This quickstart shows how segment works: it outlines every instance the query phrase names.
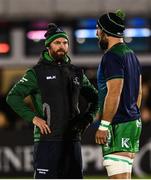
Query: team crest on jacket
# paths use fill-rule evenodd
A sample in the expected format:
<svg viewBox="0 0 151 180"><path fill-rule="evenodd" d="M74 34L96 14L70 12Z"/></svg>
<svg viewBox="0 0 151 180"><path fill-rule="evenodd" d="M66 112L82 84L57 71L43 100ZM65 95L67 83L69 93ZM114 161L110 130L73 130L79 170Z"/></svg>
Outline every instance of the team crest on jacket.
<svg viewBox="0 0 151 180"><path fill-rule="evenodd" d="M78 77L74 77L73 80L73 82L75 85L79 85L80 84L79 79Z"/></svg>

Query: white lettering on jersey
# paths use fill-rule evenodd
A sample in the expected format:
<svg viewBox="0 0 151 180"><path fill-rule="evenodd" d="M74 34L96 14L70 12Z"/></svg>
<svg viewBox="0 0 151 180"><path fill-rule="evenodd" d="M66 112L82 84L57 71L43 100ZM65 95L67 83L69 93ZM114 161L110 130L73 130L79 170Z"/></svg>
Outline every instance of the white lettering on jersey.
<svg viewBox="0 0 151 180"><path fill-rule="evenodd" d="M48 80L51 79L49 80L56 79L56 75L52 75L54 76L47 76L46 79Z"/></svg>
<svg viewBox="0 0 151 180"><path fill-rule="evenodd" d="M129 147L129 143L127 142L131 139L127 138L122 138L122 147L130 148Z"/></svg>

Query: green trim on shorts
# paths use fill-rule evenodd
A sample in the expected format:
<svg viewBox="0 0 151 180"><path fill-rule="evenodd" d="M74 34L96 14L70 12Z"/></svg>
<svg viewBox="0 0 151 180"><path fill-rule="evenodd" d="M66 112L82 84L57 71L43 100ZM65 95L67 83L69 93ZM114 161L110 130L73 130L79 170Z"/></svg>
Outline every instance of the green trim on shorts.
<svg viewBox="0 0 151 180"><path fill-rule="evenodd" d="M105 160L111 160L116 161L120 161L128 163L130 165L132 165L132 163L127 160L122 159L113 157L104 157Z"/></svg>
<svg viewBox="0 0 151 180"><path fill-rule="evenodd" d="M108 128L109 126L110 125L101 124L101 126Z"/></svg>

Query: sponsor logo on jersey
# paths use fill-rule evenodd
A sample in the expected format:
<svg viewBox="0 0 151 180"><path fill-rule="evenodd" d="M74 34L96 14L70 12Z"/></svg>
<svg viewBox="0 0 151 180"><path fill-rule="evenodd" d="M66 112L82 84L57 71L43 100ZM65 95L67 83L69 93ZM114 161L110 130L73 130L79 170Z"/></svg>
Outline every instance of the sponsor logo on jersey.
<svg viewBox="0 0 151 180"><path fill-rule="evenodd" d="M47 76L46 78L47 80L51 80L56 79L56 75L51 75L53 76Z"/></svg>

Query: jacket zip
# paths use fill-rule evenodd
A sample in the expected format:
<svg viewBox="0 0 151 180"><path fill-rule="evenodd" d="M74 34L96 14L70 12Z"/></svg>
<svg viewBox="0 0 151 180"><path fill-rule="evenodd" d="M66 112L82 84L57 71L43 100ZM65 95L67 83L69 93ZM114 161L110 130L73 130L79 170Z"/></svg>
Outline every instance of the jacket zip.
<svg viewBox="0 0 151 180"><path fill-rule="evenodd" d="M61 83L63 91L63 102L64 106L62 107L64 107L63 114L63 120L65 118L66 110L65 108L67 107L65 96L66 95L65 92L65 85L64 80L65 82L63 70L64 66L61 64L60 64L58 65L61 76Z"/></svg>

